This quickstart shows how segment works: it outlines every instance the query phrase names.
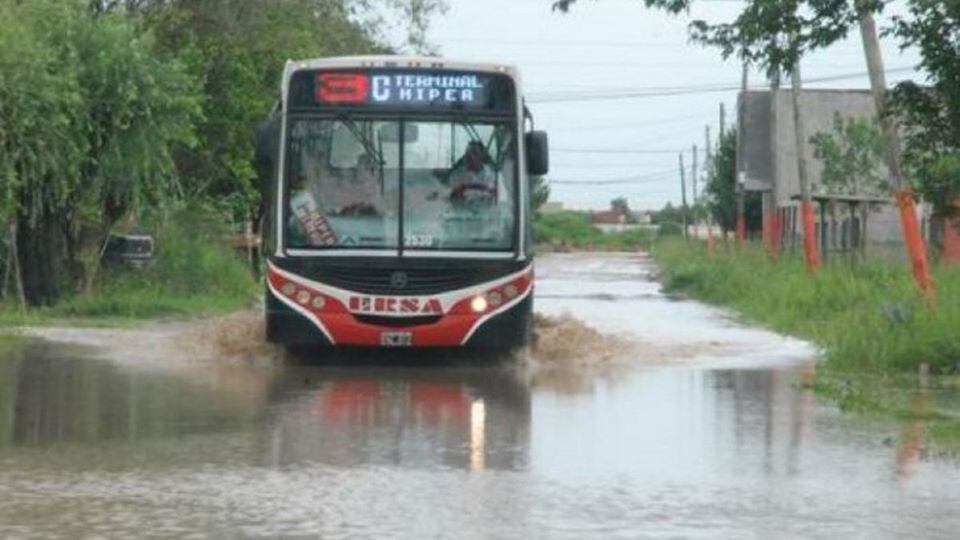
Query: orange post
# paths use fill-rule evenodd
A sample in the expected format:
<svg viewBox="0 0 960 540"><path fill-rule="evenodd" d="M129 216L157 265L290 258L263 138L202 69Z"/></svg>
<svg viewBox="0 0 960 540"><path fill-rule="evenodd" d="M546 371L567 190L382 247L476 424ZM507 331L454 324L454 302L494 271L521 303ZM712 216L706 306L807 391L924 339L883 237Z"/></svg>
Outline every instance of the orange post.
<svg viewBox="0 0 960 540"><path fill-rule="evenodd" d="M766 215L762 219L761 234L762 232L762 243L767 246L769 246L770 239L772 235L771 229L772 227L772 216Z"/></svg>
<svg viewBox="0 0 960 540"><path fill-rule="evenodd" d="M770 220L770 231L768 239L768 244L770 252L770 257L773 259L777 259L779 254L780 246L781 220L779 210L778 210L772 214Z"/></svg>
<svg viewBox="0 0 960 540"><path fill-rule="evenodd" d="M941 249L941 261L947 264L953 265L960 264L960 232L957 231L960 229L960 221L954 218L944 220L943 243Z"/></svg>
<svg viewBox="0 0 960 540"><path fill-rule="evenodd" d="M944 219L944 225L940 259L944 264L953 265L960 264L960 221L955 217ZM955 210L960 210L960 199L956 199L953 204Z"/></svg>
<svg viewBox="0 0 960 540"><path fill-rule="evenodd" d="M742 246L746 238L746 224L745 217L742 213L737 216L736 227L736 242L738 247Z"/></svg>
<svg viewBox="0 0 960 540"><path fill-rule="evenodd" d="M929 301L934 301L934 293L933 282L924 242L921 233L917 217L913 195L911 189L902 189L896 195L905 239L915 279Z"/></svg>
<svg viewBox="0 0 960 540"><path fill-rule="evenodd" d="M712 225L709 220L707 223L707 246L708 256L711 257L713 256L714 246L714 241Z"/></svg>
<svg viewBox="0 0 960 540"><path fill-rule="evenodd" d="M804 249L807 272L812 274L816 272L820 265L820 260L817 245L814 211L812 202L806 201L802 202L802 210L804 234Z"/></svg>

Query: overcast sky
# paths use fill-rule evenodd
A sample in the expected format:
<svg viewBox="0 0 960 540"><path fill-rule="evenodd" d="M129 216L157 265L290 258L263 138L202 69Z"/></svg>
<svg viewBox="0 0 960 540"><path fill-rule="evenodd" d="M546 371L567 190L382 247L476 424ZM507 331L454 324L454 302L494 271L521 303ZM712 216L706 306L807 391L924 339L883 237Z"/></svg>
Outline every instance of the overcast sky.
<svg viewBox="0 0 960 540"><path fill-rule="evenodd" d="M740 0L699 0L690 16L675 17L644 8L641 0L581 0L568 15L550 11L551 0L449 0L451 10L434 22L429 36L443 56L457 59L508 62L520 66L525 91L539 128L549 131L551 146L552 199L574 208L606 208L613 197L626 195L634 209L658 209L668 201L680 202L678 151L682 150L689 170L692 144L699 144L702 164L706 124L710 124L714 141L719 123L719 103L726 103L728 124L735 121L736 90L688 93L698 87L739 87L742 69L736 60L722 61L718 51L688 43L687 24L700 18L715 22L732 20L740 10ZM819 88L868 88L859 33L854 31L849 40L803 60L802 69L806 80L832 76L863 73L849 79L807 84ZM919 59L915 51L900 52L893 39L882 40L889 83L916 76L911 69ZM614 100L556 101L576 96L649 90L688 91L673 95ZM892 14L904 12L904 0L892 0L880 25ZM634 178L630 183L570 185L559 182L599 182ZM760 73L751 74L751 85L766 86Z"/></svg>

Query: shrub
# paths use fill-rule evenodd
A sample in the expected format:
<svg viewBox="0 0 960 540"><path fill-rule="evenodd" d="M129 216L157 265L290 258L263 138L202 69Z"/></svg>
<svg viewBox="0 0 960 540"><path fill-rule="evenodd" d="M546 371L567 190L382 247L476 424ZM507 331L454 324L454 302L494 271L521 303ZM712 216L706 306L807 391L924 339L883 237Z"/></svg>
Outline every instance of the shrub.
<svg viewBox="0 0 960 540"><path fill-rule="evenodd" d="M154 225L155 260L149 267L140 270L123 267L106 269L92 295L72 296L49 308L39 310L37 314L55 317L105 317L140 318L228 311L252 302L259 290L250 268L234 253L229 241L229 228L220 213L208 207L193 205L172 213Z"/></svg>

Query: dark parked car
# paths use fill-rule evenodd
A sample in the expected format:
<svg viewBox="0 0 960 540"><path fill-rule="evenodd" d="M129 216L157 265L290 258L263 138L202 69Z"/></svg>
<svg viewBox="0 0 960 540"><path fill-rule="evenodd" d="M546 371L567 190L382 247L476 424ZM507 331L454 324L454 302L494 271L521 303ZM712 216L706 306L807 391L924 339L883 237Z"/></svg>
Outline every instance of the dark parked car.
<svg viewBox="0 0 960 540"><path fill-rule="evenodd" d="M152 262L154 254L154 241L152 236L144 235L129 235L111 234L106 241L101 259L104 265L125 265L140 269Z"/></svg>

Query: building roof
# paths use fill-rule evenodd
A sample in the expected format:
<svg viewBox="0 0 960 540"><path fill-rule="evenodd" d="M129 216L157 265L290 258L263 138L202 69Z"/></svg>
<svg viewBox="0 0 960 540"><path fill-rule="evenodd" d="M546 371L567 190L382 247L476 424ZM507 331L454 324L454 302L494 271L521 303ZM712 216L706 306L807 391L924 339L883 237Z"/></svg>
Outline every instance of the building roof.
<svg viewBox="0 0 960 540"><path fill-rule="evenodd" d="M590 221L594 224L621 224L625 222L627 217L625 214L617 210L607 210L603 211L592 212L590 215Z"/></svg>

